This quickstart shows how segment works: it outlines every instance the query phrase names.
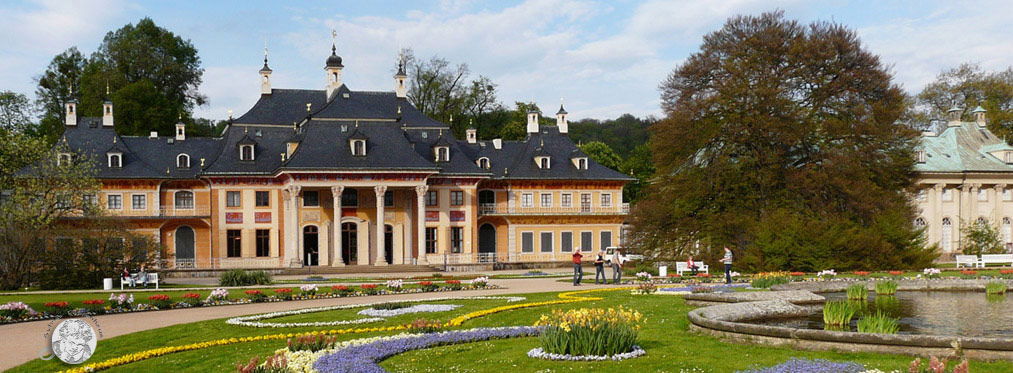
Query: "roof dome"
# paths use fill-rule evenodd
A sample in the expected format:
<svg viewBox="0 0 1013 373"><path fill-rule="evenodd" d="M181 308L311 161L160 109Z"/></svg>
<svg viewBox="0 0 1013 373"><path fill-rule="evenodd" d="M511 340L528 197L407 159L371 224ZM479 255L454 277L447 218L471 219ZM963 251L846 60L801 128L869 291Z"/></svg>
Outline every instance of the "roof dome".
<svg viewBox="0 0 1013 373"><path fill-rule="evenodd" d="M336 55L336 47L332 46L332 55L328 57L327 61L326 62L326 67L343 67L342 63L342 59L340 56Z"/></svg>

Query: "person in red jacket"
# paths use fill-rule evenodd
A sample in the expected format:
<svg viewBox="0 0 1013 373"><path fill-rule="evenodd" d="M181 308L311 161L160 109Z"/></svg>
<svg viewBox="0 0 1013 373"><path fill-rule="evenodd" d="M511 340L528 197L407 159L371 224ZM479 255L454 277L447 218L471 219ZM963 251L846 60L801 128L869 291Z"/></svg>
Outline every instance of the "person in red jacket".
<svg viewBox="0 0 1013 373"><path fill-rule="evenodd" d="M580 247L574 249L574 254L572 255L574 266L574 286L580 286L580 282L582 281L583 272L582 267L582 255L580 252Z"/></svg>

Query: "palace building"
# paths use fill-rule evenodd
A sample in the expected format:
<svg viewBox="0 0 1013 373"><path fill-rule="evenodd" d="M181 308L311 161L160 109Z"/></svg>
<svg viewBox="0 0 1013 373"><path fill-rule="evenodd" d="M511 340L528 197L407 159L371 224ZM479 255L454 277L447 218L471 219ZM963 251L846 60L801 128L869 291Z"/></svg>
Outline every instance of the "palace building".
<svg viewBox="0 0 1013 373"><path fill-rule="evenodd" d="M986 111L979 106L971 112L973 122L962 122L963 109L953 108L949 110L947 120L938 132L923 132L917 152L917 192L913 198L919 214L914 225L925 228L928 244L938 244L944 259L960 253L961 227L979 222L986 223L998 228L1000 238L1009 251L1013 243L1013 160L1013 147L986 128Z"/></svg>
<svg viewBox="0 0 1013 373"><path fill-rule="evenodd" d="M620 244L621 225L629 208L622 200L623 186L634 179L598 164L581 151L568 136L567 113L560 105L555 126L540 126L537 112L528 113L526 138L520 141L479 141L475 129L468 129L464 140L455 139L449 126L424 115L407 100L405 65L399 61L393 91L353 91L342 83L343 63L333 46L325 65L325 90L273 89L266 54L260 74L261 88L258 103L229 124L220 138L187 137L184 123L177 124L174 135L122 136L115 131L113 103L105 102L101 118L79 116L76 101L66 102L66 129L59 145L71 153L59 154L60 159L84 155L95 159L102 188L98 196L86 196L129 223L134 231L155 237L163 248L162 266L168 269L283 268L307 266L354 266L555 262L568 261L574 250L589 252Z"/></svg>

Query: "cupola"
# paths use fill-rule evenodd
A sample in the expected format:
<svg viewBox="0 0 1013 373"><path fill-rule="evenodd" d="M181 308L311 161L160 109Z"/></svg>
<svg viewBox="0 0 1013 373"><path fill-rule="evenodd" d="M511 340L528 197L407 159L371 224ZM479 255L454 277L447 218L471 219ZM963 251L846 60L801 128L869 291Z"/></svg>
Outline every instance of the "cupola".
<svg viewBox="0 0 1013 373"><path fill-rule="evenodd" d="M106 99L103 105L103 109L102 124L103 127L114 127L113 104L110 98L110 91L108 83L106 85Z"/></svg>
<svg viewBox="0 0 1013 373"><path fill-rule="evenodd" d="M185 140L186 136L185 135L185 124L182 122L181 117L181 113L178 118L178 121L175 126L175 140L176 140L180 141Z"/></svg>
<svg viewBox="0 0 1013 373"><path fill-rule="evenodd" d="M972 115L974 120L979 126L984 127L986 126L986 110L979 105L972 111Z"/></svg>
<svg viewBox="0 0 1013 373"><path fill-rule="evenodd" d="M397 72L394 76L395 82L395 89L396 97L400 99L405 99L407 92L406 82L407 76L404 62L402 53L399 53L398 60L398 68Z"/></svg>
<svg viewBox="0 0 1013 373"><path fill-rule="evenodd" d="M563 106L563 99L561 98L561 102L559 110L556 114L556 123L558 130L560 134L568 134L568 124L566 119L566 115L568 114L565 110Z"/></svg>
<svg viewBox="0 0 1013 373"><path fill-rule="evenodd" d="M259 71L261 78L261 93L266 95L272 93L272 89L270 80L270 76L272 72L268 65L268 51L267 46L265 41L264 58L264 63L263 67Z"/></svg>
<svg viewBox="0 0 1013 373"><path fill-rule="evenodd" d="M335 93L342 84L342 78L341 74L343 69L342 58L336 54L336 31L332 30L332 54L327 58L325 66L325 71L327 75L327 84L326 89L328 100L332 99Z"/></svg>
<svg viewBox="0 0 1013 373"><path fill-rule="evenodd" d="M474 128L471 124L471 120L469 120L469 126L467 130L466 128L466 137L467 143L472 144L478 143L477 142L477 129Z"/></svg>
<svg viewBox="0 0 1013 373"><path fill-rule="evenodd" d="M78 114L77 113L77 100L74 98L72 88L69 94L69 98L65 105L65 126L76 126Z"/></svg>
<svg viewBox="0 0 1013 373"><path fill-rule="evenodd" d="M531 105L527 113L527 133L537 133L539 129L539 118L538 112L533 102Z"/></svg>
<svg viewBox="0 0 1013 373"><path fill-rule="evenodd" d="M948 126L950 127L961 126L961 119L964 109L959 107L955 105L950 109L947 112Z"/></svg>

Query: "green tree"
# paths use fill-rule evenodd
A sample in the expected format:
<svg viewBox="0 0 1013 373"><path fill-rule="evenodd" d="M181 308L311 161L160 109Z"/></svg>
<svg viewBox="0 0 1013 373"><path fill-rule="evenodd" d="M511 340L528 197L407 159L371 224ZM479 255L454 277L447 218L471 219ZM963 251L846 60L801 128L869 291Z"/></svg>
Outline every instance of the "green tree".
<svg viewBox="0 0 1013 373"><path fill-rule="evenodd" d="M604 143L595 141L595 142L586 143L579 146L581 150L597 163L614 170L622 172L621 168L622 160L609 146Z"/></svg>
<svg viewBox="0 0 1013 373"><path fill-rule="evenodd" d="M621 171L626 172L632 172L632 174L637 180L624 186L624 201L636 204L642 195L645 187L649 184L656 171L652 159L651 143L646 143L636 146L628 157L626 157L621 167Z"/></svg>
<svg viewBox="0 0 1013 373"><path fill-rule="evenodd" d="M71 47L53 58L45 71L37 77L36 102L42 112L37 135L45 138L51 143L55 141L63 131L65 120L64 105L71 97L72 92L80 92L80 79L89 60L75 47Z"/></svg>
<svg viewBox="0 0 1013 373"><path fill-rule="evenodd" d="M972 120L970 112L979 105L985 110L989 129L997 135L1008 138L1013 138L1013 67L997 72L983 71L979 64L965 63L957 67L944 70L918 94L916 102L920 109L915 113L923 120L933 118L945 118L948 110L955 106L965 108L963 119L967 121Z"/></svg>
<svg viewBox="0 0 1013 373"><path fill-rule="evenodd" d="M34 115L34 107L31 102L25 95L11 91L0 91L0 129L15 132L26 132L36 130L32 118Z"/></svg>
<svg viewBox="0 0 1013 373"><path fill-rule="evenodd" d="M607 120L585 119L569 122L569 136L576 142L586 143L596 141L603 142L613 149L621 158L626 159L637 146L647 143L650 139L650 133L647 129L658 120L652 117L639 118L629 114L623 114L617 118Z"/></svg>
<svg viewBox="0 0 1013 373"><path fill-rule="evenodd" d="M1005 249L997 227L983 220L978 222L964 224L961 228L961 244L963 253L969 255L994 254L1005 253Z"/></svg>
<svg viewBox="0 0 1013 373"><path fill-rule="evenodd" d="M661 84L662 106L667 118L652 127L656 174L649 191L635 207L633 245L662 257L677 257L700 246L711 259L727 244L733 248L739 268L756 270L793 269L915 267L927 265L936 255L926 248L912 222L915 215L904 190L912 185L913 153L917 133L896 121L904 111L904 95L878 57L863 48L855 32L838 24L823 21L806 25L784 18L783 11L730 18L722 28L705 36L700 51L690 56Z"/></svg>
<svg viewBox="0 0 1013 373"><path fill-rule="evenodd" d="M409 76L407 98L414 106L430 117L450 124L454 135L462 139L469 124L480 130L486 123L481 119L491 119L487 115L501 108L496 96L496 85L489 77L481 76L474 80L468 80L471 72L466 62L454 66L444 58L434 56L427 60L422 60L416 57L411 48L401 50Z"/></svg>

